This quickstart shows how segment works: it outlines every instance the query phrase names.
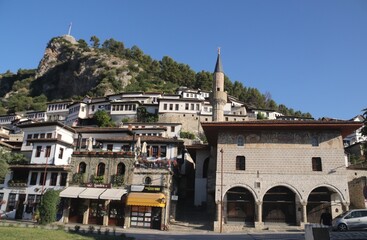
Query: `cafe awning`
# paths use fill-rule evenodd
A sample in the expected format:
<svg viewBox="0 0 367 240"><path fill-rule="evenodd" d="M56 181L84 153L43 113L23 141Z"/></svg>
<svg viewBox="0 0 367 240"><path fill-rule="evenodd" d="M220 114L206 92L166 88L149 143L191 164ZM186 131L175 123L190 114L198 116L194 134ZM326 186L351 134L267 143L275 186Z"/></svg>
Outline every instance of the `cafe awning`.
<svg viewBox="0 0 367 240"><path fill-rule="evenodd" d="M84 191L79 194L79 198L90 199L99 199L100 195L107 189L104 188L86 188Z"/></svg>
<svg viewBox="0 0 367 240"><path fill-rule="evenodd" d="M61 197L70 198L78 198L79 194L85 190L87 189L83 187L68 187L66 188L62 191L61 191L59 196Z"/></svg>
<svg viewBox="0 0 367 240"><path fill-rule="evenodd" d="M127 200L126 205L142 206L161 207L165 207L166 199L165 195L162 193L145 193L135 192L133 193L129 193Z"/></svg>
<svg viewBox="0 0 367 240"><path fill-rule="evenodd" d="M100 195L100 199L111 200L121 200L122 196L128 193L126 189L108 189Z"/></svg>

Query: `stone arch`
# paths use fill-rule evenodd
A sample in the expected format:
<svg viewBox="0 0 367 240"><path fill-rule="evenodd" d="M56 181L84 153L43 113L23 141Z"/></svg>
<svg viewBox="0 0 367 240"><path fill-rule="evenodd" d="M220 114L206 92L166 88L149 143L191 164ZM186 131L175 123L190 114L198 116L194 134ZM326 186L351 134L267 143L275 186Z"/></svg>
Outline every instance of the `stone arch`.
<svg viewBox="0 0 367 240"><path fill-rule="evenodd" d="M223 203L224 217L226 222L239 222L246 225L253 226L255 221L255 199L253 194L248 188L241 186L235 186L228 189L225 193L223 199Z"/></svg>
<svg viewBox="0 0 367 240"><path fill-rule="evenodd" d="M121 162L117 164L116 171L116 175L125 175L126 169L126 165L122 162Z"/></svg>
<svg viewBox="0 0 367 240"><path fill-rule="evenodd" d="M335 216L341 213L343 208L342 204L346 202L345 196L343 194L339 189L332 185L328 184L319 184L312 189L312 190L308 192L307 199L307 218L308 222L313 223L319 223L321 214L327 209L331 212L333 216Z"/></svg>
<svg viewBox="0 0 367 240"><path fill-rule="evenodd" d="M106 171L106 164L103 162L99 162L101 163L98 163L96 171L96 176L104 176L104 175Z"/></svg>
<svg viewBox="0 0 367 240"><path fill-rule="evenodd" d="M263 204L262 207L263 207L262 218L264 222L270 222L283 223L293 225L297 223L296 198L301 198L297 191L293 188L286 184L279 184L269 188L268 188L262 199Z"/></svg>
<svg viewBox="0 0 367 240"><path fill-rule="evenodd" d="M288 183L276 183L272 185L265 189L264 193L265 193L261 198L263 201L264 196L266 193L267 192L271 189L275 187L280 186L288 188L292 190L295 194L298 200L301 201L303 198L302 194L299 192L297 188L292 185Z"/></svg>
<svg viewBox="0 0 367 240"><path fill-rule="evenodd" d="M86 173L86 169L87 165L85 162L80 162L78 166L78 173L82 174Z"/></svg>
<svg viewBox="0 0 367 240"><path fill-rule="evenodd" d="M255 200L255 201L259 201L259 197L256 192L253 188L246 184L232 184L230 185L224 189L223 195L225 195L226 192L230 189L236 187L242 187L246 189L251 192Z"/></svg>

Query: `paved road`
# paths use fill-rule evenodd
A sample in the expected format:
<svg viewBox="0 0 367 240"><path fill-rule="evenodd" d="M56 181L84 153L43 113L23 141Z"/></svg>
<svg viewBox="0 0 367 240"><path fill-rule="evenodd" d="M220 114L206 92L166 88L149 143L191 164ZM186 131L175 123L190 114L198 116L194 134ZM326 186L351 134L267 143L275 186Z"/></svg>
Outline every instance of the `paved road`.
<svg viewBox="0 0 367 240"><path fill-rule="evenodd" d="M235 240L298 240L305 240L304 232L294 233L275 232L267 233L225 233L221 234L208 232L206 233L174 232L148 232L144 231L139 233L130 231L125 233L126 236L133 237L137 240L154 240L158 239L165 240L222 240L230 239ZM367 240L367 231L359 232L330 232L330 240Z"/></svg>

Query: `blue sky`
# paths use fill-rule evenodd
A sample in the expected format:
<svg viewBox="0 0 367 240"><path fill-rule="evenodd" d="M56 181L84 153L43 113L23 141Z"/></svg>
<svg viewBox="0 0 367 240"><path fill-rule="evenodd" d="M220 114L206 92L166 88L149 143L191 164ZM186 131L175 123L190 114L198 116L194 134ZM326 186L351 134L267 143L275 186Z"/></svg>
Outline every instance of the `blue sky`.
<svg viewBox="0 0 367 240"><path fill-rule="evenodd" d="M315 118L326 117L349 119L361 113L367 106L366 92L367 86L367 1L361 0L252 0L232 0L228 1L210 0L188 0L182 1L162 0L146 1L138 0L64 0L60 1L38 0L0 0L0 74L10 70L14 72L21 68L25 69L36 68L44 53L45 47L50 39L67 33L70 22L72 22L71 34L77 39L83 39L89 42L91 36L95 35L102 41L111 38L123 42L127 48L136 45L153 58L159 60L164 56L169 56L178 62L188 64L195 71L213 71L218 47L220 47L224 72L233 81L241 81L245 86L256 88L262 93L268 92L277 103L304 112L310 112Z"/></svg>

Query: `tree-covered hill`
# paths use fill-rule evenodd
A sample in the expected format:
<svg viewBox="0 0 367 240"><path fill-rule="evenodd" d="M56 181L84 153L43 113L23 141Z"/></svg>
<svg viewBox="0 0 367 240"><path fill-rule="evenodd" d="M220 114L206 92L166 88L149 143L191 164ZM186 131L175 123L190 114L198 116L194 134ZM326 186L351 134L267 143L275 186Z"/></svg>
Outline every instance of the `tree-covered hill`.
<svg viewBox="0 0 367 240"><path fill-rule="evenodd" d="M110 38L101 44L99 38L93 35L88 43L82 39L77 41L72 37L67 35L51 39L46 48L45 53L37 69L27 70L20 70L16 73L7 72L0 75L0 114L8 114L20 111L35 110L45 110L47 101L72 99L77 100L87 95L95 97L127 91L161 92L172 93L180 86L210 91L212 87L213 73L206 71L195 72L189 65L177 62L169 56L165 56L160 60L153 59L136 46L126 49L123 43ZM275 110L287 115L311 117L310 113L303 113L287 107L272 100L269 93L262 94L255 88L247 87L237 81L233 82L225 76L225 89L228 93L242 101L249 107Z"/></svg>

